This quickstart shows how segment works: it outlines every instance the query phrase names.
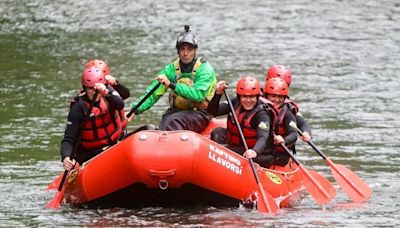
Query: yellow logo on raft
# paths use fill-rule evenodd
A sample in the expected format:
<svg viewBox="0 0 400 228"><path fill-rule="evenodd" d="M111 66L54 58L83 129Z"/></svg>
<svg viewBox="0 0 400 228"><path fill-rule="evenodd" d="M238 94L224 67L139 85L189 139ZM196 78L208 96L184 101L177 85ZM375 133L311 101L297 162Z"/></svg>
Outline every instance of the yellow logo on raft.
<svg viewBox="0 0 400 228"><path fill-rule="evenodd" d="M282 180L276 175L268 171L266 171L266 175L268 176L270 180L276 184L282 184Z"/></svg>
<svg viewBox="0 0 400 228"><path fill-rule="evenodd" d="M67 179L68 183L69 183L73 182L76 178L79 172L79 170L74 170L72 171L71 171Z"/></svg>

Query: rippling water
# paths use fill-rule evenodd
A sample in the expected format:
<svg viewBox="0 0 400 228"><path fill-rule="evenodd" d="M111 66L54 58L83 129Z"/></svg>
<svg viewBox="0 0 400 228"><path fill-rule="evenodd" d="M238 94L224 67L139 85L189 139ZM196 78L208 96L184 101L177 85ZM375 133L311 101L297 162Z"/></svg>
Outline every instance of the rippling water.
<svg viewBox="0 0 400 228"><path fill-rule="evenodd" d="M311 227L330 226L362 227L367 226L400 226L399 167L400 129L399 113L400 63L400 3L392 0L376 1L271 1L240 1L216 2L208 0L194 1L96 1L0 0L0 7L0 130L0 226L11 227L20 226L185 226L189 227L214 226L303 226ZM129 105L144 91L159 69L176 57L174 46L176 36L182 29L184 24L191 24L200 41L200 54L208 59L216 69L219 79L225 79L233 85L239 75L249 74L263 81L266 69L272 64L282 64L291 67L294 77L290 93L300 104L300 108L313 127L314 142L333 160L357 172L373 189L373 198L361 205L353 205L339 187L337 197L325 207L318 206L309 196L274 217L238 208L219 209L213 208L189 208L185 209L145 208L141 210L119 209L79 209L66 206L57 211L45 210L43 205L53 197L54 192L45 192L45 188L62 169L59 160L59 144L63 134L69 99L80 86L80 76L84 63L90 58L103 58L108 60L112 74L129 87L132 93ZM314 169L333 180L329 169L310 148L299 142L299 157L306 166ZM143 123L157 123L165 109L164 97L153 109L138 117L131 125L131 129Z"/></svg>

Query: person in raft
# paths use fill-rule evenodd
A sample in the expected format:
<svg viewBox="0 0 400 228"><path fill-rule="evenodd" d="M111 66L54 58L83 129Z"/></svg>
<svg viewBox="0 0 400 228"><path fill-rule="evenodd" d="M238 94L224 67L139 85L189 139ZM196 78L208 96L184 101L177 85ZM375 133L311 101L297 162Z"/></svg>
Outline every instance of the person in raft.
<svg viewBox="0 0 400 228"><path fill-rule="evenodd" d="M130 95L130 93L129 89L119 82L114 76L110 75L110 68L107 63L103 60L99 59L93 59L88 61L85 65L85 69L90 67L94 67L98 68L103 71L106 80L108 85L112 86L114 90L116 90L124 101L128 99ZM124 133L125 137L127 134L127 125L130 120L125 118L126 114L124 108L123 110L119 110L119 116L121 119L122 126ZM81 93L83 92L85 91L81 91Z"/></svg>
<svg viewBox="0 0 400 228"><path fill-rule="evenodd" d="M299 128L303 131L303 133L300 138L305 142L307 142L312 139L311 134L311 128L307 121L305 119L302 114L299 110L299 105L292 99L291 99L287 96L286 100L285 98L285 103L290 111L295 115L297 124ZM292 79L292 75L291 70L287 67L280 65L274 65L269 68L269 69L266 74L266 81L267 81L272 78L281 78L287 83L288 87L290 86Z"/></svg>
<svg viewBox="0 0 400 228"><path fill-rule="evenodd" d="M146 94L155 86L159 83L163 84L139 107L136 114L139 114L151 108L168 89L170 90L169 97L169 107L162 117L159 126L159 130L173 131L174 130L190 130L199 133L203 131L207 126L212 117L207 112L208 103L213 98L216 82L216 75L212 66L203 58L197 57L198 43L197 38L186 24L183 31L178 37L176 43L176 47L179 58L166 66L159 72L157 77L150 87L146 90ZM137 100L140 101L145 95ZM131 106L134 106L138 103L136 102Z"/></svg>
<svg viewBox="0 0 400 228"><path fill-rule="evenodd" d="M227 86L224 80L217 83L216 91L215 95L211 101L208 108L209 113L215 116L221 116L229 113L227 120L227 128L215 128L211 133L211 139L217 143L224 144L230 149L247 158L251 158L260 165L267 168L273 164L274 158L267 149L273 148L273 139L272 130L274 115L273 106L267 105L263 105L259 99L261 93L261 89L259 81L253 77L246 76L239 79L236 89L237 96L231 100L236 115L241 127L247 145L249 149L246 150L241 138L236 124L230 110L228 103L219 101Z"/></svg>
<svg viewBox="0 0 400 228"><path fill-rule="evenodd" d="M275 122L274 131L274 144L275 144L273 152L274 160L274 164L281 166L285 165L290 161L290 156L284 150L280 145L280 143L284 143L289 149L293 150L295 144L297 140L297 131L289 125L291 121L296 122L296 118L292 112L289 109L285 102L288 95L288 85L283 79L279 78L270 78L266 83L264 89L264 97L269 101L273 103L275 107L278 111Z"/></svg>
<svg viewBox="0 0 400 228"><path fill-rule="evenodd" d="M101 69L94 67L89 67L84 69L82 76L83 93L75 97L71 103L64 136L61 142L61 155L64 169L69 170L74 166L75 162L81 164L86 161L95 156L103 151L103 149L116 143L123 136L123 132L121 122L120 112L124 107L124 102L119 93L111 87L105 77L104 73ZM90 107L92 111L88 114Z"/></svg>

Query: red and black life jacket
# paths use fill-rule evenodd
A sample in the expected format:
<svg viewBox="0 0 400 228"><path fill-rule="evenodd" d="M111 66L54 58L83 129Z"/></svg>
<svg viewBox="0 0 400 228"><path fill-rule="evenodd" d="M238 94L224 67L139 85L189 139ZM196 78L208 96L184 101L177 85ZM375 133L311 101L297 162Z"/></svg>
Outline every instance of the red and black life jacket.
<svg viewBox="0 0 400 228"><path fill-rule="evenodd" d="M234 107L237 118L240 125L247 144L249 149L255 146L257 139L257 131L251 127L251 121L254 116L259 112L263 110L263 107L258 100L256 107L249 111L244 111L240 112L241 110L241 106L239 102ZM233 116L229 113L227 121L227 132L226 137L228 145L236 147L242 147L241 139L240 136L239 131L236 124L235 124Z"/></svg>
<svg viewBox="0 0 400 228"><path fill-rule="evenodd" d="M258 99L262 102L264 109L265 110L266 110L269 115L270 119L270 129L269 134L266 151L269 153L275 149L274 140L275 129L277 125L278 113L279 112L274 103L263 97L261 97Z"/></svg>
<svg viewBox="0 0 400 228"><path fill-rule="evenodd" d="M299 109L299 105L293 100L289 98L286 98L284 102L290 111L295 115L298 113Z"/></svg>
<svg viewBox="0 0 400 228"><path fill-rule="evenodd" d="M83 131L81 138L81 146L85 149L100 148L112 144L116 142L123 132L122 119L118 110L111 112L109 106L108 102L102 97L99 102L99 107L93 106L91 113L89 114L90 103L82 99L82 96L78 96L76 100L80 107L85 117L90 118L85 120L82 124Z"/></svg>
<svg viewBox="0 0 400 228"><path fill-rule="evenodd" d="M260 97L259 100L262 104L264 108L267 112L269 114L270 120L271 132L273 132L276 124L278 114L278 110L274 104L274 103L264 97Z"/></svg>
<svg viewBox="0 0 400 228"><path fill-rule="evenodd" d="M276 135L280 135L283 137L284 137L288 135L287 130L285 127L284 120L284 118L288 109L287 105L282 105L282 106L278 111L277 120L275 124L275 133ZM275 145L275 150L278 152L284 152L284 149L279 145Z"/></svg>

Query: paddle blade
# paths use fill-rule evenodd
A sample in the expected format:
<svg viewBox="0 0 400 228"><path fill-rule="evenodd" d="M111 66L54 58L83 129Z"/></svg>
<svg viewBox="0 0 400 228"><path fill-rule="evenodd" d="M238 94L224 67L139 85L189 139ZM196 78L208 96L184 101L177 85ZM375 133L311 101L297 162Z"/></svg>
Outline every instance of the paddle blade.
<svg viewBox="0 0 400 228"><path fill-rule="evenodd" d="M266 213L275 214L277 213L279 209L276 202L275 201L269 193L265 192L264 188L262 186L260 182L259 184L259 190L261 197L258 198L257 203L257 210L261 213Z"/></svg>
<svg viewBox="0 0 400 228"><path fill-rule="evenodd" d="M330 202L336 195L336 190L330 181L324 177L320 174L313 170L308 170L306 169L302 166L300 166L300 170L302 171L303 175L303 181L305 186L307 190L317 203L322 204L326 204Z"/></svg>
<svg viewBox="0 0 400 228"><path fill-rule="evenodd" d="M61 203L64 197L64 190L60 191L57 191L57 192L52 200L50 201L46 204L46 208L55 209L59 208L61 205Z"/></svg>
<svg viewBox="0 0 400 228"><path fill-rule="evenodd" d="M61 173L58 177L55 178L51 184L49 184L46 190L57 190L60 185L61 181L63 177L63 173L65 172Z"/></svg>
<svg viewBox="0 0 400 228"><path fill-rule="evenodd" d="M359 203L366 201L371 195L372 191L370 187L357 175L353 172L342 165L333 163L330 159L326 159L327 164L330 166L332 172L335 179L338 184L348 195L354 202Z"/></svg>

